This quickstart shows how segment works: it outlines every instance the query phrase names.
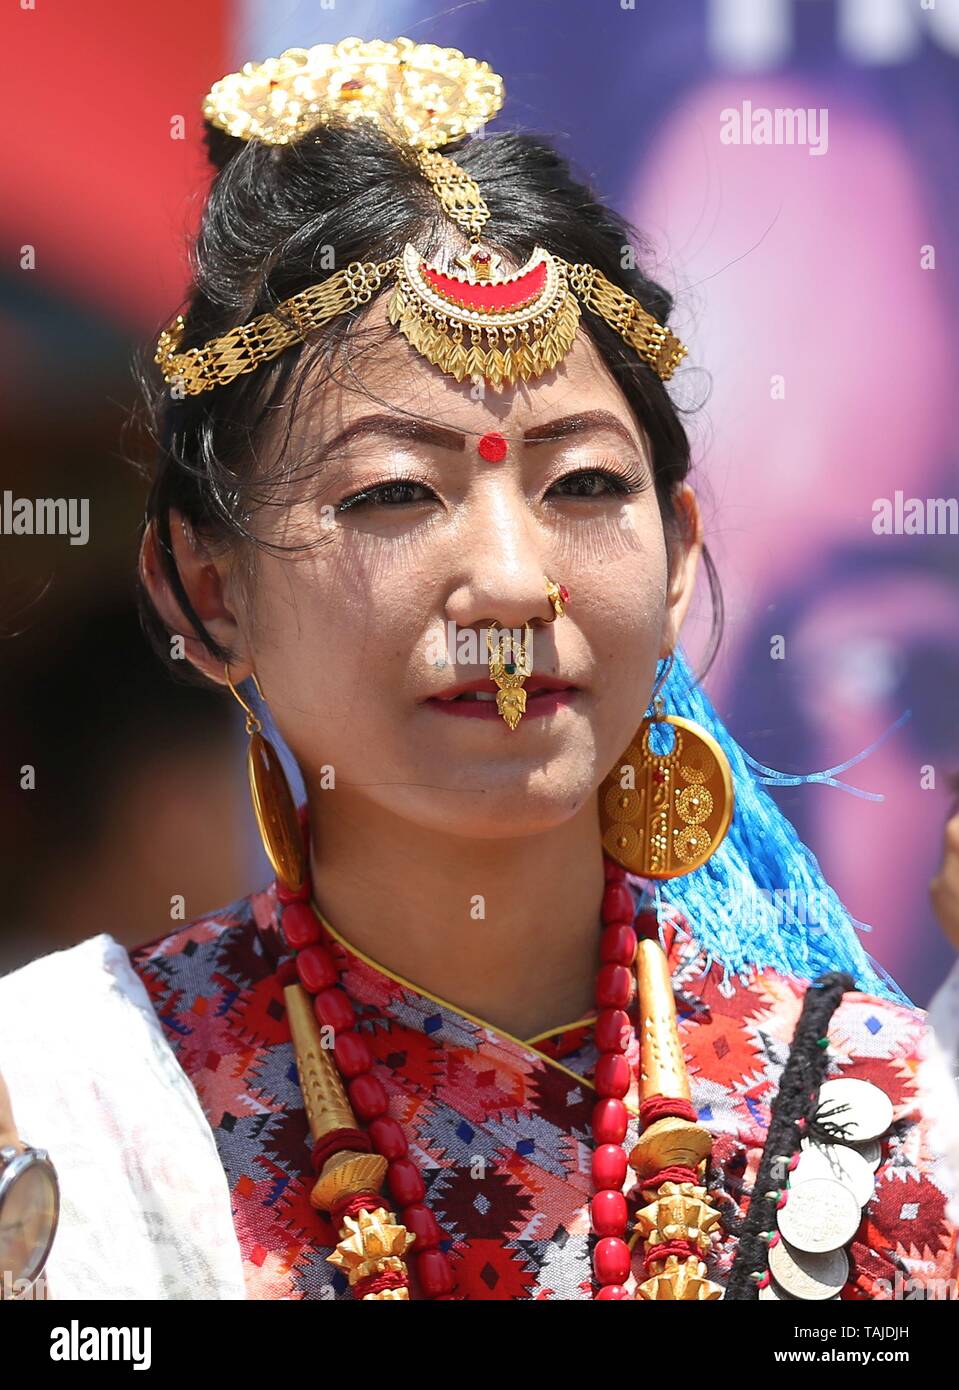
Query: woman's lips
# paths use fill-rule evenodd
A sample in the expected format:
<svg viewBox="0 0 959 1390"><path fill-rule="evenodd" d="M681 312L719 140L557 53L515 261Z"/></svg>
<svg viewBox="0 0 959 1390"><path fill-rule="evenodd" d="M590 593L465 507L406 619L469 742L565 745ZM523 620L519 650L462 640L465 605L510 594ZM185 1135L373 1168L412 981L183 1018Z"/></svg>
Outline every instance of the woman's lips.
<svg viewBox="0 0 959 1390"><path fill-rule="evenodd" d="M502 720L494 698L490 700L449 700L431 699L426 702L427 706L449 716L464 718ZM568 687L561 690L544 690L527 695L525 717L554 715L560 708L570 705L578 692Z"/></svg>

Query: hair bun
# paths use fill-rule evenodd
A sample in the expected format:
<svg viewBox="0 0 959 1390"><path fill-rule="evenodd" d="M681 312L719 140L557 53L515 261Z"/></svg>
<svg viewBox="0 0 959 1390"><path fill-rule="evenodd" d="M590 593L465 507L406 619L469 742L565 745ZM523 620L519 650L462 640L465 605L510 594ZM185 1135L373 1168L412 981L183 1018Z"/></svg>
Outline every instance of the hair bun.
<svg viewBox="0 0 959 1390"><path fill-rule="evenodd" d="M209 161L215 170L220 171L230 162L235 155L242 151L247 142L240 138L231 135L216 126L210 121L205 119L203 123L204 129L204 141Z"/></svg>

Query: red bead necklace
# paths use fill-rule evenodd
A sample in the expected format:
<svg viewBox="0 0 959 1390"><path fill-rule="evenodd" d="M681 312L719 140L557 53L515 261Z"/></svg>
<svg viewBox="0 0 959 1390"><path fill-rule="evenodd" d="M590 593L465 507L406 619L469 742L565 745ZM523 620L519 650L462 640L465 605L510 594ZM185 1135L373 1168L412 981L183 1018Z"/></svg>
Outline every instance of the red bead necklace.
<svg viewBox="0 0 959 1390"><path fill-rule="evenodd" d="M312 907L310 882L294 893L277 881L277 897L282 906L281 929L290 954L280 962L277 972L281 985L299 982L311 996L316 1020L334 1031L333 1055L354 1114L366 1129L359 1131L337 1131L314 1144L311 1166L318 1172L331 1153L345 1148L373 1150L388 1161L386 1184L400 1223L416 1236L406 1259L427 1299L455 1299L456 1278L449 1256L439 1247L445 1236L425 1201L425 1180L410 1157L403 1129L388 1113L388 1097L380 1080L373 1074L374 1059L364 1035L356 1030L355 1009L343 986L327 932ZM622 1189L628 1167L624 1146L630 1116L624 1101L632 1078L625 1052L632 1032L627 1011L635 990L633 966L637 948L634 900L623 869L604 855L605 885L602 906L603 926L595 998L598 1011L594 1034L600 1053L592 1080L598 1096L591 1118L593 1140L591 1230L598 1239L592 1255L597 1300L617 1300L631 1297L623 1285L630 1272L631 1254L625 1238L628 1219L627 1201ZM392 1274L351 1286L358 1297L403 1282ZM333 1212L336 1227L348 1207Z"/></svg>

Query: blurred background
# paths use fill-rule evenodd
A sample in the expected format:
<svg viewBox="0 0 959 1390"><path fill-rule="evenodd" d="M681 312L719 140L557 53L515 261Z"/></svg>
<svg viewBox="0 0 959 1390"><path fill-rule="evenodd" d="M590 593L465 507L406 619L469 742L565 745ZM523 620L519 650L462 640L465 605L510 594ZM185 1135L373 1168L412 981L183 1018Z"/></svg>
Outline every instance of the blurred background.
<svg viewBox="0 0 959 1390"><path fill-rule="evenodd" d="M242 722L230 701L171 683L141 639L131 596L144 483L128 460L138 443L124 428L134 396L130 364L178 309L188 275L187 249L209 180L201 145L200 101L218 76L292 46L403 34L484 57L506 79L507 105L497 123L548 133L596 187L654 241L654 270L679 296L672 323L691 353L675 384L695 443L696 477L728 604L725 643L705 685L732 732L755 758L788 774L841 763L877 739L906 709L911 717L846 778L885 799L873 802L816 784L775 792L853 915L872 927L865 946L922 1005L954 959L927 903L959 752L959 539L924 504L959 492L953 419L959 315L955 228L959 214L959 0L488 0L452 5L302 0L174 0L133 6L114 0L10 0L2 24L8 136L3 143L0 418L3 442L0 496L89 498L90 539L0 534L0 805L3 872L0 971L103 930L132 946L171 932L171 895L182 895L187 919L239 897L268 878L247 803ZM802 142L761 144L763 113L811 111ZM691 657L701 650L707 618L700 610L686 626ZM912 497L936 526L902 521ZM889 501L892 534L873 529L882 501ZM35 787L22 787L24 766L35 768ZM180 116L187 138L170 138Z"/></svg>

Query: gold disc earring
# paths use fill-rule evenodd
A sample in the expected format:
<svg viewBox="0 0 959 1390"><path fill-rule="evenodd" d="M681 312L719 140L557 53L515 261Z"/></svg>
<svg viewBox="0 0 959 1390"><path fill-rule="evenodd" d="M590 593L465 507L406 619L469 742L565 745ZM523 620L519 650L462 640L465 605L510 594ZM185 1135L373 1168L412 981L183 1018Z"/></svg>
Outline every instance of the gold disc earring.
<svg viewBox="0 0 959 1390"><path fill-rule="evenodd" d="M734 788L731 767L719 743L704 727L682 717L666 715L662 698L657 692L653 698L654 715L644 718L632 741L599 788L599 815L603 849L612 859L639 877L670 880L701 867L720 844L728 830L734 810ZM671 729L673 741L669 751L657 751L651 744L651 736L660 742L665 728ZM665 680L673 661L673 653L659 684Z"/></svg>
<svg viewBox="0 0 959 1390"><path fill-rule="evenodd" d="M522 686L532 671L530 647L532 636L531 626L527 621L524 625L524 636L518 654L514 652L512 634L495 623L486 629L490 676L497 686L496 702L498 711L510 729L515 730L526 709L527 693ZM491 631L498 628L495 648L491 639Z"/></svg>
<svg viewBox="0 0 959 1390"><path fill-rule="evenodd" d="M301 891L306 884L306 856L297 808L282 764L274 746L262 733L262 722L234 687L227 665L225 671L227 684L246 715L246 731L250 737L247 762L252 803L258 828L265 851L274 872L285 887L294 892ZM250 674L260 700L264 698L255 674Z"/></svg>

